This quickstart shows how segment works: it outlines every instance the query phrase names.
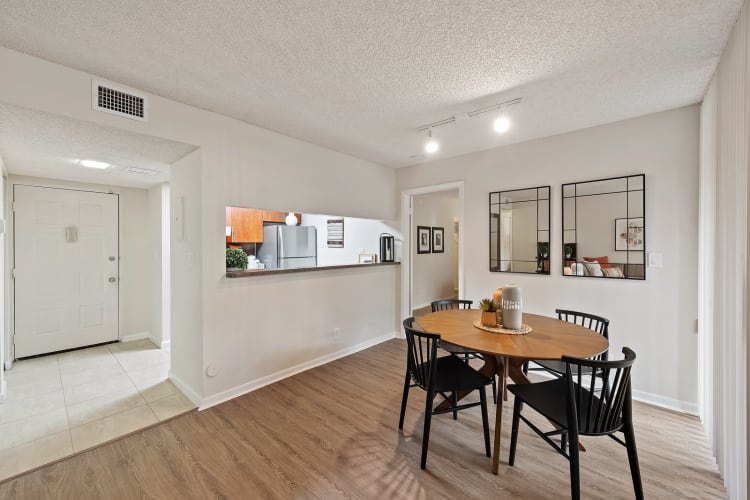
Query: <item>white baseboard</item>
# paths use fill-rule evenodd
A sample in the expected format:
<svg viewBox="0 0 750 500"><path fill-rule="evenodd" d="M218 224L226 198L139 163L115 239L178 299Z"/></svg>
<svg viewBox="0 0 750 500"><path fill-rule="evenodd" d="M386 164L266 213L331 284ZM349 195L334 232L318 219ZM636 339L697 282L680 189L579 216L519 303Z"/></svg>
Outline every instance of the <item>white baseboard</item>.
<svg viewBox="0 0 750 500"><path fill-rule="evenodd" d="M277 372L243 384L210 396L202 400L198 410L203 410L235 398L281 380L316 367L363 350L396 337L395 332L380 336L335 352Z"/></svg>
<svg viewBox="0 0 750 500"><path fill-rule="evenodd" d="M161 349L163 349L168 350L170 346L170 341L168 340L162 340L153 336L149 335L148 338L152 343Z"/></svg>
<svg viewBox="0 0 750 500"><path fill-rule="evenodd" d="M168 378L175 384L180 391L197 406L200 406L202 398L195 390L178 377L170 370L168 374Z"/></svg>
<svg viewBox="0 0 750 500"><path fill-rule="evenodd" d="M120 336L120 342L127 343L125 342L130 342L138 340L146 339L150 339L150 332L146 331L144 332L134 333Z"/></svg>
<svg viewBox="0 0 750 500"><path fill-rule="evenodd" d="M632 394L634 400L655 406L695 416L699 416L698 406L697 403L693 403L651 393L633 389Z"/></svg>
<svg viewBox="0 0 750 500"><path fill-rule="evenodd" d="M6 400L7 388L7 383L4 379L0 384L0 403L4 402Z"/></svg>

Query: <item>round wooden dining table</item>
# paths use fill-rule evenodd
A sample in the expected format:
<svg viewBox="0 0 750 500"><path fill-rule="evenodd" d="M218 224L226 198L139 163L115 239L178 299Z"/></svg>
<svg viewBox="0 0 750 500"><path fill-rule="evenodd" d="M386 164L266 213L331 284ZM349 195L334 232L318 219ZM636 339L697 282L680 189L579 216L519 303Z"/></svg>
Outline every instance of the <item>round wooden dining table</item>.
<svg viewBox="0 0 750 500"><path fill-rule="evenodd" d="M474 321L479 320L481 311L474 309L458 309L429 313L417 319L418 323L424 331L441 334L441 341L483 354L484 364L478 371L489 377L498 375L501 382L497 403L492 464L492 472L498 474L503 404L505 393L505 382L508 377L517 384L531 383L523 372L523 365L530 360L558 360L564 355L582 358L588 358L599 354L607 350L609 346L607 339L590 329L554 318L524 313L522 323L531 327L532 331L527 334L507 334L488 332L474 326ZM466 394L459 394L459 399Z"/></svg>

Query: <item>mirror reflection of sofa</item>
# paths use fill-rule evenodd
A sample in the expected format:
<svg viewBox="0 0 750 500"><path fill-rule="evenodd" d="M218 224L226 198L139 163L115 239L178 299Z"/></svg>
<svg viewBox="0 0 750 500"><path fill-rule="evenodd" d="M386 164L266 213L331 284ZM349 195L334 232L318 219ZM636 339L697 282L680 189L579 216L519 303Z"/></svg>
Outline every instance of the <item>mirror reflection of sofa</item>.
<svg viewBox="0 0 750 500"><path fill-rule="evenodd" d="M610 262L608 255L598 257L583 257L581 261L576 262L572 261L567 263L563 270L564 275L617 278L643 278L644 274L644 264L640 263L632 263Z"/></svg>

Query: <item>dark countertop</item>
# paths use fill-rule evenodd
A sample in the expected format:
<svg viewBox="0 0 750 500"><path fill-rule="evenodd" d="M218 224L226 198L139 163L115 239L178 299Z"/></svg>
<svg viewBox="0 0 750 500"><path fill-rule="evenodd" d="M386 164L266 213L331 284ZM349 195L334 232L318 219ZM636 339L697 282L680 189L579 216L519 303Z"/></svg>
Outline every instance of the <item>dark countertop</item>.
<svg viewBox="0 0 750 500"><path fill-rule="evenodd" d="M352 264L314 267L293 269L271 269L251 270L228 272L224 275L228 278L239 278L269 275L274 275L292 273L312 272L316 271L333 270L351 268L374 267L400 265L400 262L381 262L377 263Z"/></svg>

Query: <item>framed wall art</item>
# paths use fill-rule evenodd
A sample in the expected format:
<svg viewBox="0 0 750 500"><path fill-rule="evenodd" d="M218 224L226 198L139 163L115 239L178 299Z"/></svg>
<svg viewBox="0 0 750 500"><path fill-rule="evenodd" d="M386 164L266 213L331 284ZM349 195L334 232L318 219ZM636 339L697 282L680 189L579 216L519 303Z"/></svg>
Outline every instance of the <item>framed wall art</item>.
<svg viewBox="0 0 750 500"><path fill-rule="evenodd" d="M431 242L431 253L444 253L444 228L440 227L431 227L431 234L432 235Z"/></svg>
<svg viewBox="0 0 750 500"><path fill-rule="evenodd" d="M430 253L431 249L431 228L426 226L417 226L417 254L425 254Z"/></svg>

